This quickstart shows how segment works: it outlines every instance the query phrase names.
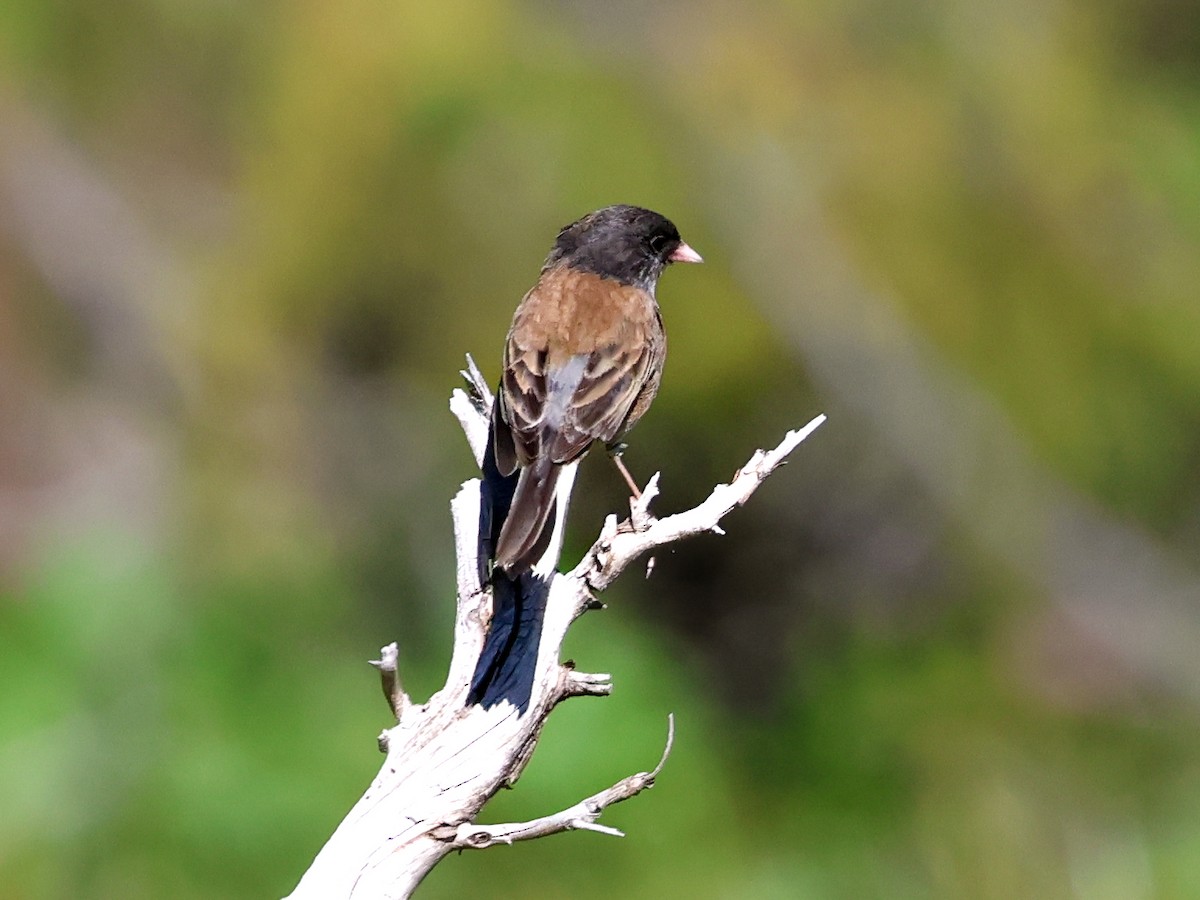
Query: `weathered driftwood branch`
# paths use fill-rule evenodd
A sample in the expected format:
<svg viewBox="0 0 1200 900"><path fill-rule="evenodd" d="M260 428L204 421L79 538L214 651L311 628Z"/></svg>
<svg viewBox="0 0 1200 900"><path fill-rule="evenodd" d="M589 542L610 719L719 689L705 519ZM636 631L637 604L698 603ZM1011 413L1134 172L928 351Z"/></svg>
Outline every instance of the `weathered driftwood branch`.
<svg viewBox="0 0 1200 900"><path fill-rule="evenodd" d="M522 823L510 823L482 826L467 822L443 833L454 849L483 849L498 844L510 844L520 840L528 840L574 829L589 830L622 838L625 834L618 829L598 824L596 820L607 807L630 798L651 787L669 757L674 742L674 717L670 715L667 742L660 760L653 770L629 776L610 787L558 813Z"/></svg>
<svg viewBox="0 0 1200 900"><path fill-rule="evenodd" d="M555 572L573 469L562 476L558 528L542 561L506 595L481 582L478 556L479 480L466 481L451 504L457 556L457 606L452 657L445 686L424 704L414 703L402 689L398 672L399 652L395 644L384 647L378 662L384 694L398 723L378 737L387 758L373 783L332 835L290 897L294 900L405 898L441 859L453 850L486 847L573 829L621 833L596 822L605 808L651 787L670 752L671 737L656 769L632 776L556 814L528 822L486 826L475 823L475 816L497 791L516 782L532 754L543 725L554 706L570 697L607 695L611 690L610 675L582 673L560 662L561 647L571 622L599 604L592 593L603 590L632 562L650 550L705 531L719 531L718 522L729 511L742 504L795 447L825 419L820 415L802 430L790 432L773 451L757 451L728 484L719 486L696 508L657 521L648 509L657 492L658 476L654 476L624 522L609 516L596 543L569 573ZM457 389L450 400L478 463L486 443L490 390L468 358L468 393ZM480 702L468 703L474 676L487 658L502 661Z"/></svg>

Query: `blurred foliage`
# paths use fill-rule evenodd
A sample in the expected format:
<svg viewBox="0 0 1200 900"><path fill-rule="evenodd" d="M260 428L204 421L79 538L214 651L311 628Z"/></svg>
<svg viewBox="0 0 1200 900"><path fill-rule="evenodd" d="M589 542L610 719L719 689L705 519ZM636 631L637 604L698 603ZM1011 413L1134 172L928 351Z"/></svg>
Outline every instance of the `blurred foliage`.
<svg viewBox="0 0 1200 900"><path fill-rule="evenodd" d="M636 202L668 213L708 262L668 273L659 291L672 346L663 390L626 456L636 472L664 471L663 512L695 502L751 453L822 410L831 419L716 537L662 553L650 582L629 575L572 633L567 652L587 668L615 673L615 696L556 710L527 775L484 814L503 821L552 812L658 759L668 710L680 723L675 753L653 792L605 813L626 841L582 833L445 860L422 889L427 897L1191 897L1200 893L1200 303L1200 12L1177 0L1034 3L551 3L473 0L420 4L10 0L0 17L0 694L0 897L256 897L286 894L373 774L386 711L366 659L395 637L412 694L435 691L448 661L454 587L448 499L473 466L445 404L466 351L494 378L506 322L562 223L608 202ZM623 492L606 464L589 459L582 474L568 552L580 553Z"/></svg>

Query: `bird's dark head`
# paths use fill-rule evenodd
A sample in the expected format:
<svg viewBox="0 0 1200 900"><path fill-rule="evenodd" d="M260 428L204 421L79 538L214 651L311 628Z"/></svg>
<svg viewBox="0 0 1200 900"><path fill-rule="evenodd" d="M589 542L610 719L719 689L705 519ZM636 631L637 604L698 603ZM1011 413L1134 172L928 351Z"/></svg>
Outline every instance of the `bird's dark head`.
<svg viewBox="0 0 1200 900"><path fill-rule="evenodd" d="M635 206L615 205L598 210L563 228L546 262L546 268L562 264L653 291L658 279L667 265L673 262L701 262L702 258L682 240L675 225L659 213Z"/></svg>

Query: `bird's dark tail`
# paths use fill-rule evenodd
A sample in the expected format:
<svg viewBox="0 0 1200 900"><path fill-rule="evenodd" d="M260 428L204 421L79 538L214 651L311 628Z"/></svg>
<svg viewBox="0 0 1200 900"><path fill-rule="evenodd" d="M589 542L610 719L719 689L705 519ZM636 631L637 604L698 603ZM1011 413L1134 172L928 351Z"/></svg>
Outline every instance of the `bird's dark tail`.
<svg viewBox="0 0 1200 900"><path fill-rule="evenodd" d="M481 467L482 475L480 515L478 534L478 555L480 582L485 585L489 579L491 566L502 527L507 519L519 478L519 473L515 471L509 475L502 474L498 469L494 447L493 424L489 429L488 438Z"/></svg>
<svg viewBox="0 0 1200 900"><path fill-rule="evenodd" d="M545 551L553 531L556 502L556 487L560 468L547 459L536 459L527 466L522 467L507 511L494 545L494 564L516 575L532 567Z"/></svg>
<svg viewBox="0 0 1200 900"><path fill-rule="evenodd" d="M488 705L506 698L523 711L528 704L547 591L545 581L524 574L544 553L554 529L556 466L540 478L547 499L532 518L524 512L531 497L525 468L505 475L498 469L493 433L490 429L483 460L478 550L481 584L490 585L493 597L492 620L468 694L467 703ZM519 532L509 525L514 509L525 527ZM522 641L532 648L532 653L513 653ZM520 546L502 556L515 539Z"/></svg>

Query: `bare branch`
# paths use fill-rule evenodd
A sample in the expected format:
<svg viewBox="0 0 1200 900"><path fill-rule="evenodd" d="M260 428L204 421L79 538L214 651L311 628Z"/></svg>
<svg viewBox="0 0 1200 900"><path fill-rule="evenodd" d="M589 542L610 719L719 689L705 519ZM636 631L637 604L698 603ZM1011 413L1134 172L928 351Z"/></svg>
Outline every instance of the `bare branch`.
<svg viewBox="0 0 1200 900"><path fill-rule="evenodd" d="M658 474L651 478L641 500L634 504L632 514L636 523L617 527L616 534L606 531L571 573L571 577L580 579L595 590L603 590L634 560L649 550L693 535L715 530L721 534L718 524L721 518L738 506L743 505L771 473L782 464L794 449L825 421L825 415L819 415L801 429L788 432L780 444L770 451L757 450L736 474L731 483L716 486L707 499L693 509L657 520L650 518L645 506L657 491ZM638 529L636 521L642 514L649 523Z"/></svg>
<svg viewBox="0 0 1200 900"><path fill-rule="evenodd" d="M509 823L490 825L463 823L445 836L452 849L483 849L499 844L510 844L522 840L528 840L577 829L594 831L622 838L625 834L617 829L601 825L596 822L606 808L630 798L653 786L671 752L674 739L674 718L671 714L666 746L658 763L653 770L626 777L609 788L597 793L558 813L521 823Z"/></svg>
<svg viewBox="0 0 1200 900"><path fill-rule="evenodd" d="M402 718L403 713L410 701L408 695L403 691L397 668L398 656L398 646L395 641L380 649L381 658L377 660L370 660L369 664L377 668L380 673L383 692L391 710L398 721Z"/></svg>
<svg viewBox="0 0 1200 900"><path fill-rule="evenodd" d="M468 353L465 356L467 368L459 372L467 384L468 390L479 414L485 418L489 415L494 399L488 383L475 362L472 355Z"/></svg>
<svg viewBox="0 0 1200 900"><path fill-rule="evenodd" d="M606 673L595 673L591 674L579 672L568 668L563 670L562 698L578 696L608 696L612 691L612 682L611 675Z"/></svg>
<svg viewBox="0 0 1200 900"><path fill-rule="evenodd" d="M567 575L556 571L575 464L560 472L556 531L542 560L525 576L482 582L478 538L482 492L478 478L465 482L451 503L457 559L457 598L453 652L445 686L424 704L414 704L401 689L396 644L384 648L376 665L397 723L378 738L386 759L376 779L333 834L291 896L295 899L407 898L433 866L455 849L480 848L579 828L617 836L622 832L597 822L604 809L650 788L668 758L674 741L673 715L662 759L652 771L635 774L557 814L524 823L478 825L473 822L489 798L518 779L533 752L549 714L559 702L574 696L605 696L613 689L610 675L576 672L573 663L560 663L562 646L572 622L586 611L604 607L595 595L641 554L690 534L716 530L719 518L748 499L757 487L825 417L820 417L798 432L792 432L772 451L755 453L729 485L720 485L696 508L657 521L648 508L658 493L657 474L631 507L629 521L606 518L596 544ZM464 374L468 388L454 391L450 402L478 462L483 460L493 396L469 356Z"/></svg>
<svg viewBox="0 0 1200 900"><path fill-rule="evenodd" d="M668 734L663 753L657 765L650 773L650 778L654 779L660 774L668 759L673 748L675 736L675 724L674 713L668 714Z"/></svg>
<svg viewBox="0 0 1200 900"><path fill-rule="evenodd" d="M471 355L466 355L467 368L460 372L468 387L454 389L451 394L450 409L459 421L477 464L481 466L488 435L488 421L493 401L493 394Z"/></svg>

